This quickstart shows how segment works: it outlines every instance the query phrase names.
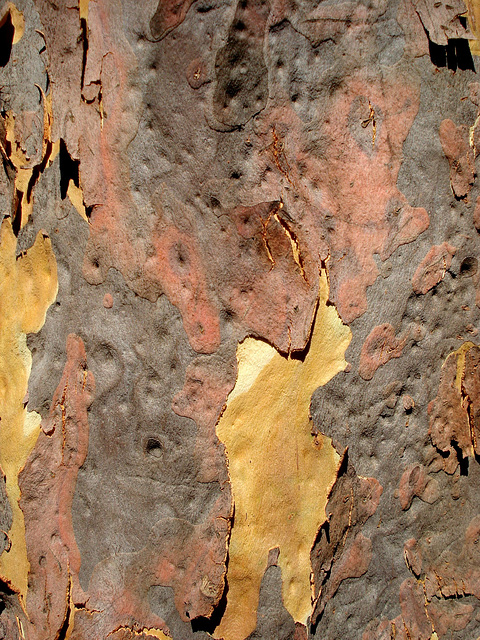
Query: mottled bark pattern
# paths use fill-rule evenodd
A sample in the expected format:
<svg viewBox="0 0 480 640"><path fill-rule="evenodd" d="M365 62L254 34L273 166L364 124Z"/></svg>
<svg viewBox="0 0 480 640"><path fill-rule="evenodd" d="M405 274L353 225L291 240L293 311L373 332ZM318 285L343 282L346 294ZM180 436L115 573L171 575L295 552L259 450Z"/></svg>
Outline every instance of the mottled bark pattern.
<svg viewBox="0 0 480 640"><path fill-rule="evenodd" d="M299 0L20 0L0 3L0 479L0 636L8 640L265 639L458 640L480 637L480 345L480 195L477 172L480 143L480 5L478 1L381 0L346 2Z"/></svg>

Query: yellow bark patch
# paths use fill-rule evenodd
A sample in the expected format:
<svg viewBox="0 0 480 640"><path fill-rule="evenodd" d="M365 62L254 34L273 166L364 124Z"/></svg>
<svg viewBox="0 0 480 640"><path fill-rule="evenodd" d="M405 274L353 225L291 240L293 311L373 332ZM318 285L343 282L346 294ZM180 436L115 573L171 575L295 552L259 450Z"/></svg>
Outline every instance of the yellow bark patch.
<svg viewBox="0 0 480 640"><path fill-rule="evenodd" d="M480 0L464 0L467 8L469 22L472 33L475 35L475 39L469 41L470 48L472 55L480 55Z"/></svg>
<svg viewBox="0 0 480 640"><path fill-rule="evenodd" d="M2 10L0 16L0 26L2 26L7 18L8 14L10 14L11 22L14 29L14 33L12 43L15 44L21 39L24 33L25 27L25 22L23 13L17 9L14 3L8 2Z"/></svg>
<svg viewBox="0 0 480 640"><path fill-rule="evenodd" d="M15 183L15 192L20 195L20 204L21 214L20 229L26 224L33 210L33 184L32 193L28 194L29 184L32 178L34 166L27 156L22 140L17 134L15 127L16 116L12 111L8 111L5 116L6 141L10 143L9 158L16 170ZM52 94L46 95L40 87L36 84L43 98L43 129L42 150L38 164L45 162L45 169L50 167L59 151L59 140L53 143L51 138L53 121L52 106Z"/></svg>
<svg viewBox="0 0 480 640"><path fill-rule="evenodd" d="M79 9L80 19L84 19L87 20L88 16L89 0L79 0Z"/></svg>
<svg viewBox="0 0 480 640"><path fill-rule="evenodd" d="M144 633L148 636L151 636L159 639L160 640L170 640L172 639L168 636L162 631L158 629L150 628L145 628L141 631Z"/></svg>
<svg viewBox="0 0 480 640"><path fill-rule="evenodd" d="M67 191L67 195L70 201L76 210L87 223L89 222L86 212L86 209L84 204L82 188L76 186L73 180L70 180L68 186Z"/></svg>
<svg viewBox="0 0 480 640"><path fill-rule="evenodd" d="M0 231L0 465L6 477L6 488L13 515L13 524L8 534L11 542L11 548L0 556L0 575L10 583L24 597L27 590L28 565L25 540L25 531L23 515L18 503L20 496L18 476L35 444L39 433L40 417L37 413L26 411L26 397L32 360L26 341L26 334L38 332L45 322L46 311L55 299L58 290L56 262L49 238L40 231L31 249L16 258L16 240L8 219L2 223Z"/></svg>
<svg viewBox="0 0 480 640"><path fill-rule="evenodd" d="M217 426L217 435L226 445L230 475L235 503L235 516L229 550L227 607L214 636L228 640L242 640L255 629L260 583L267 564L268 550L274 547L280 547L279 565L282 570L284 605L296 621L305 623L311 610L310 551L318 529L324 520L328 490L336 478L338 457L329 438L311 435L310 398L315 389L325 384L347 365L344 356L351 339L351 331L342 322L333 306L327 306L328 294L327 275L322 273L319 303L313 328L310 347L304 361L283 357L272 346L253 338L247 338L237 349L238 373L236 385L228 398L226 408Z"/></svg>
<svg viewBox="0 0 480 640"><path fill-rule="evenodd" d="M455 382L455 387L460 394L462 391L462 384L465 373L465 369L466 355L469 350L476 345L468 340L458 349L454 353L457 361L456 364L457 368ZM452 357L451 353L448 357Z"/></svg>

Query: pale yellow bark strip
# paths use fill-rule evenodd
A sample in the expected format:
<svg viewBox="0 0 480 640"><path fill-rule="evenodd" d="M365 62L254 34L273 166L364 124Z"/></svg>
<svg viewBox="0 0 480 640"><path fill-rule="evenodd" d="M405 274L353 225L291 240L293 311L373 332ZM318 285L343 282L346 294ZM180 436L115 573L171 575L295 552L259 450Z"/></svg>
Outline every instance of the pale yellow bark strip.
<svg viewBox="0 0 480 640"><path fill-rule="evenodd" d="M328 293L327 276L322 273L320 299L309 350L304 361L282 357L271 345L249 337L237 348L238 374L237 383L228 400L226 409L217 426L217 435L226 445L235 504L235 518L229 549L227 608L215 635L226 640L242 640L255 629L260 583L266 567L269 548L278 546L280 550L279 565L282 570L284 604L295 620L304 623L311 611L310 564L310 550L319 527L324 520L327 494L336 477L338 457L328 438L311 435L310 405L312 393L346 367L344 355L351 339L351 331L341 321L335 308L327 305Z"/></svg>

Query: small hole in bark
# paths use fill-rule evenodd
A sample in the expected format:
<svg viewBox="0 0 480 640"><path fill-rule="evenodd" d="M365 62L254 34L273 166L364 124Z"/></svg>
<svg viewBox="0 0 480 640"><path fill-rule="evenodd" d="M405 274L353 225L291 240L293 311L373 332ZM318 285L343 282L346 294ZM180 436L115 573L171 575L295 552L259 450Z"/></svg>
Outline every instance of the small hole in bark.
<svg viewBox="0 0 480 640"><path fill-rule="evenodd" d="M470 277L476 274L478 270L478 260L474 257L471 256L464 259L461 264L460 269L460 275L464 277Z"/></svg>
<svg viewBox="0 0 480 640"><path fill-rule="evenodd" d="M159 458L163 455L163 447L161 441L156 438L148 438L148 439L145 445L145 452L154 457Z"/></svg>

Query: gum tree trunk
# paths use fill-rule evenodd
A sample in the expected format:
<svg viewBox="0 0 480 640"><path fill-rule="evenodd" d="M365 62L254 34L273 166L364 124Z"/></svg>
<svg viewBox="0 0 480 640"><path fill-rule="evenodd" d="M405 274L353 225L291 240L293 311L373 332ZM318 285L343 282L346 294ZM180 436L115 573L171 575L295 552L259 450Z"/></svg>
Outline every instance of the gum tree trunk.
<svg viewBox="0 0 480 640"><path fill-rule="evenodd" d="M20 0L0 4L0 508L0 638L7 640L220 640L430 640L480 638L480 270L480 195L475 166L480 148L479 3L418 0L159 0Z"/></svg>

